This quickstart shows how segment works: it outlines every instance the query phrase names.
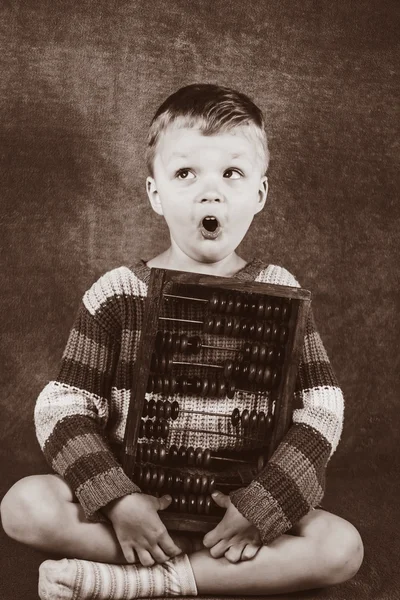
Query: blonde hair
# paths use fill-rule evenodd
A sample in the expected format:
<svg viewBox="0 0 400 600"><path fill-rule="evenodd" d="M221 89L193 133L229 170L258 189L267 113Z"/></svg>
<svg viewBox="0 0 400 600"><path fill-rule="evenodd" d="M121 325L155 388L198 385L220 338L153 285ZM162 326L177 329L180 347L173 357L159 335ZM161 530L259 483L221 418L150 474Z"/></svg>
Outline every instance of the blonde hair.
<svg viewBox="0 0 400 600"><path fill-rule="evenodd" d="M260 109L244 94L227 87L210 84L193 84L182 88L168 97L158 109L150 124L147 140L146 161L149 174L154 177L153 165L159 139L169 126L180 128L184 127L197 129L204 135L214 135L221 132L227 132L238 126L245 126L249 136L253 138L259 147L259 153L265 173L269 163L269 154L264 117Z"/></svg>

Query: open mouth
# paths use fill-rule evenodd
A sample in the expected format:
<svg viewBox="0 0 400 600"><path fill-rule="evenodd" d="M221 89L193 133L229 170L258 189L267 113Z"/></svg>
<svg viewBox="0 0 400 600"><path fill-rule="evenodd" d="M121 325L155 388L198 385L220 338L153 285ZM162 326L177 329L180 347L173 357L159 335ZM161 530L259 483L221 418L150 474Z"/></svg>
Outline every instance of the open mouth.
<svg viewBox="0 0 400 600"><path fill-rule="evenodd" d="M219 235L221 231L221 227L219 222L217 218L213 216L207 216L202 219L200 226L200 231L204 238L209 239L216 239Z"/></svg>

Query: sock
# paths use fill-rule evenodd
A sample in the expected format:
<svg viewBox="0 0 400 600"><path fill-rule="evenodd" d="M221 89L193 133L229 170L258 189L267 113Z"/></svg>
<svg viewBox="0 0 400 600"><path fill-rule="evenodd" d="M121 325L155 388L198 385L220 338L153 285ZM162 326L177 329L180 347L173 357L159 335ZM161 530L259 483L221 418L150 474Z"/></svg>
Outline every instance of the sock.
<svg viewBox="0 0 400 600"><path fill-rule="evenodd" d="M181 596L197 596L197 587L190 561L187 554L181 554L163 563L148 567L140 565L118 565L95 562L77 559L64 559L59 561L47 560L39 568L39 596L41 600L89 600L94 597L98 600L128 600L139 598Z"/></svg>

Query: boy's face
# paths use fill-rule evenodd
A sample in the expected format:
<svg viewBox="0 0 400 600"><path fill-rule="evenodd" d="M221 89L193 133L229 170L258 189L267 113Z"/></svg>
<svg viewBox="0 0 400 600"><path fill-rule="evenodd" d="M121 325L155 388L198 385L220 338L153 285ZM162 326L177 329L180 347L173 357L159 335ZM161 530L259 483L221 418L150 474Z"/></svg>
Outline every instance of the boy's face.
<svg viewBox="0 0 400 600"><path fill-rule="evenodd" d="M204 136L197 129L169 127L162 135L158 144L154 162L154 178L147 177L147 192L152 206L156 213L164 216L170 231L172 249L177 257L183 254L196 262L211 263L220 261L232 255L244 237L254 217L264 206L267 195L267 178L264 174L256 142L249 135L244 127L237 127L230 131L211 136Z"/></svg>

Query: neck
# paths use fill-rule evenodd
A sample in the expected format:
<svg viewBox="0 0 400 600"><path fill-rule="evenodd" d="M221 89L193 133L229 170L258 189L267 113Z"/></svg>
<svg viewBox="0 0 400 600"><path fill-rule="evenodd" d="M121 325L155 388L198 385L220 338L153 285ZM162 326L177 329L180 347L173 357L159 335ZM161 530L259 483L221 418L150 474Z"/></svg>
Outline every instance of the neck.
<svg viewBox="0 0 400 600"><path fill-rule="evenodd" d="M147 266L152 267L198 273L224 277L232 277L240 270L248 263L234 252L220 261L206 263L199 262L184 254L176 256L171 247L169 249L147 262Z"/></svg>

